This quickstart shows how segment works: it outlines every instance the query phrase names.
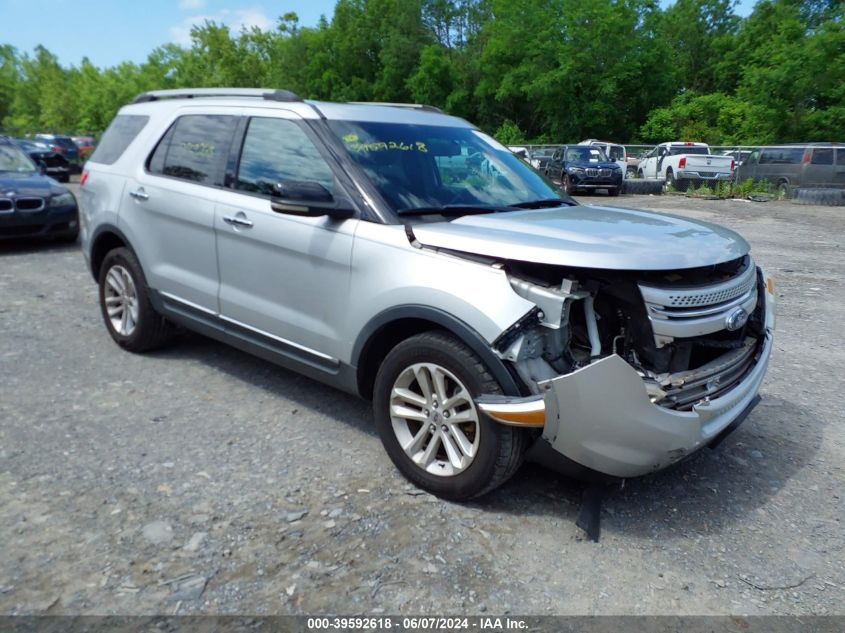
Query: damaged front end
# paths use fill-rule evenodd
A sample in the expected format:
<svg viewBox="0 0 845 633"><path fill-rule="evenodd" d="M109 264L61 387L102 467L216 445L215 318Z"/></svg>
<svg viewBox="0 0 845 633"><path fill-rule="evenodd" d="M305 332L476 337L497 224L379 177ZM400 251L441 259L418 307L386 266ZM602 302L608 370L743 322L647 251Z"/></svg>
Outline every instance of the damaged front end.
<svg viewBox="0 0 845 633"><path fill-rule="evenodd" d="M509 262L504 266L514 292L537 306L494 341L495 353L508 362L531 394L521 398L482 396L477 403L491 418L505 424L542 429L538 444L592 471L615 477L639 476L666 467L716 439L737 420L741 420L755 403L771 351L774 322L774 288L771 282L747 255L718 265L673 271L616 271Z"/></svg>

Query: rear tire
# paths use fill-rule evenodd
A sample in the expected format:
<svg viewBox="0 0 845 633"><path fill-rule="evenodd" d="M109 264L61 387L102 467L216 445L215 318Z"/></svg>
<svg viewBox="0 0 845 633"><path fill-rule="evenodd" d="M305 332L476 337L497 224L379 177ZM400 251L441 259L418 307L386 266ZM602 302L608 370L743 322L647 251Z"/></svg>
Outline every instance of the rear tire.
<svg viewBox="0 0 845 633"><path fill-rule="evenodd" d="M521 464L528 440L525 430L495 423L477 409L473 399L480 394L500 394L503 390L479 358L465 345L447 332L428 332L411 337L396 346L385 358L376 377L373 402L375 422L384 448L395 465L406 478L419 487L439 497L452 500L465 500L480 496L496 488L512 476Z"/></svg>
<svg viewBox="0 0 845 633"><path fill-rule="evenodd" d="M126 247L112 249L104 258L99 275L99 295L101 311L108 332L117 344L128 351L140 353L159 348L170 340L175 330L174 326L157 313L150 302L148 291L142 269L134 253Z"/></svg>

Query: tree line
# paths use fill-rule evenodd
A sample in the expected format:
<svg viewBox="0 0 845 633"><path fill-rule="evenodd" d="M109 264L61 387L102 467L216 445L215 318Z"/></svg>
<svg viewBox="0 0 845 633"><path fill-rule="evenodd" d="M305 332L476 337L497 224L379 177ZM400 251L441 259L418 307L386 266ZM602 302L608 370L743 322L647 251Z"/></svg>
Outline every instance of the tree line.
<svg viewBox="0 0 845 633"><path fill-rule="evenodd" d="M725 144L753 144L815 140L840 140L845 124L845 4L840 0L759 0L748 17L737 16L733 0L678 0L664 9L657 0L338 0L332 18L323 17L315 27L302 27L295 13L280 16L274 31L251 29L232 34L226 26L209 21L192 29L190 48L169 44L154 49L145 61L99 69L86 58L77 66L65 66L43 45L28 53L0 43L0 126L13 135L32 132L101 133L121 106L143 91L184 87L283 87L309 98L337 101L384 101L429 103L473 122L506 143L578 141L590 137L619 141L651 143L679 139Z"/></svg>

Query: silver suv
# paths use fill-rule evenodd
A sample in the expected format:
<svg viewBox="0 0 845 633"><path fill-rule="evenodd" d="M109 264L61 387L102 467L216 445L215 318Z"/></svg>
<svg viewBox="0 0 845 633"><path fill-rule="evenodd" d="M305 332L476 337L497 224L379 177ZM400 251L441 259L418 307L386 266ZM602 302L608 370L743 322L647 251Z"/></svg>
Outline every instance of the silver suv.
<svg viewBox="0 0 845 633"><path fill-rule="evenodd" d="M734 429L756 403L772 346L774 285L751 259L747 242L728 229L668 215L575 203L490 137L466 122L425 106L307 102L286 91L201 89L145 93L120 111L87 164L81 180L83 251L99 287L100 306L109 334L124 349L141 353L166 343L176 323L373 401L375 422L387 453L407 479L439 496L462 500L485 493L508 479L526 457L584 476L627 478L669 466Z"/></svg>

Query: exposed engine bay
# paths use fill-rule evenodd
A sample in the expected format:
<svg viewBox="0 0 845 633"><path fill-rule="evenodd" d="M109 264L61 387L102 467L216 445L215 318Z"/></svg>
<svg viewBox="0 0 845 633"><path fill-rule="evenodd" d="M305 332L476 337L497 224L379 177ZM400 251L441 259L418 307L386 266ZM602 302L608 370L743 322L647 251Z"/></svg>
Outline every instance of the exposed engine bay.
<svg viewBox="0 0 845 633"><path fill-rule="evenodd" d="M671 271L629 271L584 269L520 262L505 262L504 267L514 292L538 306L501 335L493 344L497 353L511 364L531 393L539 393L539 382L576 371L603 357L617 354L639 373L653 404L677 410L689 410L697 403L727 391L743 378L757 360L765 333L763 306L764 283L750 256L746 256L712 266Z"/></svg>

